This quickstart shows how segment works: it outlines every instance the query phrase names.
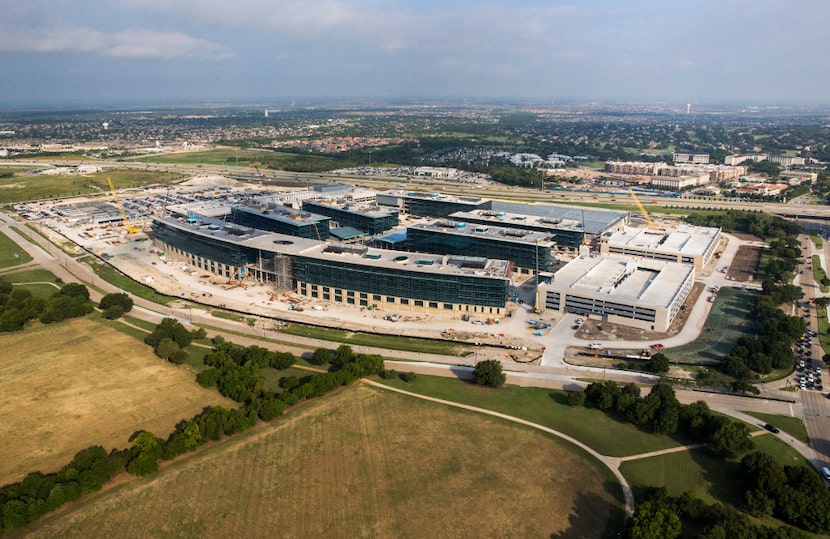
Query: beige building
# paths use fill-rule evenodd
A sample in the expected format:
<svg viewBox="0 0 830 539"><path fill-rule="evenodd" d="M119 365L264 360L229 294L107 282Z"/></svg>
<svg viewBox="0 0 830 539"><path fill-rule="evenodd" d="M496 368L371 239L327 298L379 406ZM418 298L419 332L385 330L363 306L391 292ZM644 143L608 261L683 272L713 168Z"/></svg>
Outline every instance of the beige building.
<svg viewBox="0 0 830 539"><path fill-rule="evenodd" d="M693 286L694 278L694 267L690 264L683 264L618 255L580 256L555 273L551 283L540 285L541 309L580 314L606 322L663 332L667 331Z"/></svg>
<svg viewBox="0 0 830 539"><path fill-rule="evenodd" d="M619 254L680 263L692 264L697 272L701 271L712 258L720 241L721 229L712 227L702 227L687 225L681 225L665 230L653 230L645 228L626 227L622 230L603 236L600 241L600 252L604 254Z"/></svg>

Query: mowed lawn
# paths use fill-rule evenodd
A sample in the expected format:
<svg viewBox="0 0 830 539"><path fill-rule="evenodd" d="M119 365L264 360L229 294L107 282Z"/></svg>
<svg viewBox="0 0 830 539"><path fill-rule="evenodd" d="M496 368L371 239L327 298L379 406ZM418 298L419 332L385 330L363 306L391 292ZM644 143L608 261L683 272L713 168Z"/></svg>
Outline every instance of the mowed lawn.
<svg viewBox="0 0 830 539"><path fill-rule="evenodd" d="M28 537L86 538L91 537L281 537L292 538L315 537L345 538L362 537L609 537L623 525L618 485L604 468L542 433L484 416L375 389L358 383L292 410L285 417L209 447L196 454L163 467L158 475L125 483L81 501L67 511L47 517L25 532Z"/></svg>
<svg viewBox="0 0 830 539"><path fill-rule="evenodd" d="M32 257L16 243L6 235L0 232L0 268L6 268L26 263L31 261Z"/></svg>
<svg viewBox="0 0 830 539"><path fill-rule="evenodd" d="M148 347L129 336L90 319L77 319L50 325L35 324L21 332L0 334L0 347L8 352L0 356L0 475L0 485L19 480L31 471L54 472L71 460L76 452L92 445L101 445L107 449L129 447L129 436L138 430L148 430L165 439L181 419L192 417L206 405L219 404L230 407L236 404L222 397L214 390L203 389L195 382L193 373L160 360Z"/></svg>

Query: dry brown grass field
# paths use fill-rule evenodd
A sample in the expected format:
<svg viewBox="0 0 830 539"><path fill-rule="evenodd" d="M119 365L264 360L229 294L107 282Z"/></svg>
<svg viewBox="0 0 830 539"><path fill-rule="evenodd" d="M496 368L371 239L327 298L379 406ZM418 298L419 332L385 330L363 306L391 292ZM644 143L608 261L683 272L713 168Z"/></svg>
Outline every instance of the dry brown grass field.
<svg viewBox="0 0 830 539"><path fill-rule="evenodd" d="M0 348L7 351L0 356L0 475L0 485L22 479L28 472L39 470L45 473L55 471L71 460L76 452L92 445L101 445L107 449L129 447L128 439L135 431L145 429L165 438L179 420L193 416L205 406L216 404L232 407L236 404L222 397L214 390L203 389L195 383L193 373L159 360L149 347L122 333L89 319L78 319L50 325L37 324L21 332L0 334Z"/></svg>
<svg viewBox="0 0 830 539"><path fill-rule="evenodd" d="M541 433L486 417L357 384L292 410L287 416L206 448L195 454L164 466L156 476L128 481L97 493L21 531L28 537L86 538L91 537L288 537L560 537L585 538L602 536L611 515L620 515L618 499L611 493L620 489L598 465Z"/></svg>

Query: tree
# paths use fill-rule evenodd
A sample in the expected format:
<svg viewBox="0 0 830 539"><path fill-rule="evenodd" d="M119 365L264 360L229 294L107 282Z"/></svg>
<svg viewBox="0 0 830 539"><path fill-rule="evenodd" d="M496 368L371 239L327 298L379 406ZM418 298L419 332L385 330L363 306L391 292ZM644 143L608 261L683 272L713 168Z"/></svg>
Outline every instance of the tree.
<svg viewBox="0 0 830 539"><path fill-rule="evenodd" d="M112 307L120 307L123 313L129 312L133 306L133 300L125 293L111 293L111 294L104 295L99 303L99 308L105 312Z"/></svg>
<svg viewBox="0 0 830 539"><path fill-rule="evenodd" d="M309 362L315 365L325 365L332 359L333 355L333 351L329 349L325 348L317 348L312 354L311 358L309 358Z"/></svg>
<svg viewBox="0 0 830 539"><path fill-rule="evenodd" d="M653 372L660 373L664 373L669 371L670 364L669 359L665 354L661 353L655 353L651 358L649 362L649 369Z"/></svg>
<svg viewBox="0 0 830 539"><path fill-rule="evenodd" d="M173 356L176 352L180 350L179 346L170 338L163 338L158 344L155 349L155 354L161 358L169 361Z"/></svg>
<svg viewBox="0 0 830 539"><path fill-rule="evenodd" d="M132 456L127 465L127 471L140 476L154 474L158 469L158 460L161 456L163 448L163 441L155 437L150 431L142 431L132 437L131 441L133 445L131 451Z"/></svg>
<svg viewBox="0 0 830 539"><path fill-rule="evenodd" d="M484 385L492 387L500 387L505 383L506 379L501 362L497 360L484 360L477 363L473 372L473 378L476 384L480 385Z"/></svg>
<svg viewBox="0 0 830 539"><path fill-rule="evenodd" d="M753 443L750 437L749 426L744 423L721 416L713 415L710 418L710 434L707 441L707 446L718 455L728 458L734 458L743 453L752 449Z"/></svg>
<svg viewBox="0 0 830 539"><path fill-rule="evenodd" d="M670 539L679 537L682 529L680 519L668 506L650 501L639 505L636 512L629 522L626 532L629 539Z"/></svg>
<svg viewBox="0 0 830 539"><path fill-rule="evenodd" d="M586 400L585 392L581 391L568 391L568 395L567 399L569 406L583 406Z"/></svg>

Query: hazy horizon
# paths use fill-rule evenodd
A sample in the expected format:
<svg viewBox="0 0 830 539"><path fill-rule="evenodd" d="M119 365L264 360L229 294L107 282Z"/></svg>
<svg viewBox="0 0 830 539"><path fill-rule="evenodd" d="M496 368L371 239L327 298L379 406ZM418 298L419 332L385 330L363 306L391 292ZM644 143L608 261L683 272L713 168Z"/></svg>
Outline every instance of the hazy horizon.
<svg viewBox="0 0 830 539"><path fill-rule="evenodd" d="M704 0L685 2L590 0L578 3L532 0L518 4L497 0L487 3L418 1L324 0L320 2L247 0L224 4L209 0L116 0L112 3L9 0L0 13L0 64L4 69L0 90L1 107L232 102L268 103L283 100L323 101L350 100L500 101L706 104L811 105L828 103L830 40L820 38L830 18L830 2L802 0L787 4L770 0Z"/></svg>

